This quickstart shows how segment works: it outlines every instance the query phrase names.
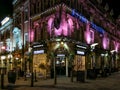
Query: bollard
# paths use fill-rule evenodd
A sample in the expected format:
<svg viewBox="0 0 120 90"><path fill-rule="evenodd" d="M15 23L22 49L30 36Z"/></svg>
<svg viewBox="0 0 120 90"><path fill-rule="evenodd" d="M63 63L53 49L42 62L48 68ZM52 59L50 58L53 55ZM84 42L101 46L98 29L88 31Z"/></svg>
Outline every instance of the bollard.
<svg viewBox="0 0 120 90"><path fill-rule="evenodd" d="M73 71L71 69L71 82L73 82Z"/></svg>
<svg viewBox="0 0 120 90"><path fill-rule="evenodd" d="M34 75L32 71L31 78L31 87L35 86L34 85Z"/></svg>
<svg viewBox="0 0 120 90"><path fill-rule="evenodd" d="M2 72L1 77L1 89L4 89L4 74Z"/></svg>
<svg viewBox="0 0 120 90"><path fill-rule="evenodd" d="M35 80L33 81L37 82L36 71L35 69L35 76L34 74Z"/></svg>

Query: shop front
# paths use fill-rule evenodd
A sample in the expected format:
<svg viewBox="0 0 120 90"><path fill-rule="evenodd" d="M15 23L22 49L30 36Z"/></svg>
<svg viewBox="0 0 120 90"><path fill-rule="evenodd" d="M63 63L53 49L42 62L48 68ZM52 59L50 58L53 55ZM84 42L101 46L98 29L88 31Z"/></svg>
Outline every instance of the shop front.
<svg viewBox="0 0 120 90"><path fill-rule="evenodd" d="M33 65L31 66L34 66L29 68L33 68L33 71L35 75L35 79L36 77L39 78L46 78L48 75L49 77L48 73L50 69L49 68L49 62L47 58L46 48L48 47L44 44L46 43L42 43L40 42L36 44L33 44L33 51L32 55L33 53L32 57L33 59L32 63Z"/></svg>
<svg viewBox="0 0 120 90"><path fill-rule="evenodd" d="M75 48L75 53L74 66L74 70L76 74L76 81L78 81L85 82L86 76L86 69L87 71L86 66L86 56L87 46L85 45L78 44L75 46L76 50Z"/></svg>
<svg viewBox="0 0 120 90"><path fill-rule="evenodd" d="M73 46L73 43L70 43L66 41L62 42L64 41L56 42L58 41L50 41L45 44L45 45L41 43L34 45L33 46L33 70L35 74L36 72L36 77L41 78L41 77L44 78L53 78L54 76L54 72L56 72L56 76L68 76L66 77L70 76L72 66L71 55L72 54L74 50L71 48L69 47Z"/></svg>

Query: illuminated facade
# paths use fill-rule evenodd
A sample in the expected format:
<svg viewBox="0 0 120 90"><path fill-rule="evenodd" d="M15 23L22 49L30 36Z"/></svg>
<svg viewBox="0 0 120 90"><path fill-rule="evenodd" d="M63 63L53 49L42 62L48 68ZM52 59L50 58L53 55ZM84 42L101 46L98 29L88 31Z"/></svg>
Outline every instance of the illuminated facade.
<svg viewBox="0 0 120 90"><path fill-rule="evenodd" d="M33 72L37 72L37 76L42 75L46 78L48 76L50 76L54 67L54 62L55 60L56 64L57 73L58 75L62 75L71 76L70 73L72 69L76 72L80 71L85 72L87 72L89 77L93 77L88 73L92 72L97 74L101 74L102 73L99 72L104 72L106 73L114 71L118 69L119 65L119 48L120 50L119 42L120 44L119 37L120 39L119 33L120 35L119 28L119 24L113 24L116 23L109 14L106 14L102 7L98 7L101 5L95 0L40 0L14 0L13 3L13 17L12 38L13 42L12 43L12 52L14 51L13 55L16 56L13 58L18 58L19 55L20 65L17 66L26 71L27 72L31 72L31 67L30 68L31 63L33 65ZM33 57L30 56L31 51L31 47L29 46L32 46L33 53ZM33 63L32 63L31 62L31 58L33 58ZM94 69L97 72L93 72ZM99 6L95 6L95 4L97 5Z"/></svg>
<svg viewBox="0 0 120 90"><path fill-rule="evenodd" d="M11 18L7 17L3 19L1 23L0 32L0 73L4 72L5 73L6 73L8 69L9 71L12 67L12 61L13 61L11 53L12 51L12 30L13 22L12 24L13 20Z"/></svg>

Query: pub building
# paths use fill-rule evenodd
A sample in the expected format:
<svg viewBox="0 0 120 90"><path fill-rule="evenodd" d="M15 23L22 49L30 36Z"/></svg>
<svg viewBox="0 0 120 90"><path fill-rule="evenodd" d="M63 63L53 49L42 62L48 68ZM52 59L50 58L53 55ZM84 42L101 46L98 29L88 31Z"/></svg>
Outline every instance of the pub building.
<svg viewBox="0 0 120 90"><path fill-rule="evenodd" d="M27 73L31 73L32 71L36 74L37 78L54 78L54 72L56 72L57 76L64 76L69 77L73 76L77 77L76 81L83 81L87 78L96 79L99 75L105 77L109 75L113 72L118 71L119 65L119 37L120 39L119 33L119 29L109 17L113 17L109 15L107 17L103 7L100 7L102 2L100 4L99 0L13 0L13 16L12 43L13 47L19 47L12 49L13 55L16 51L20 51L20 53L18 52L21 56L19 59L21 60L21 69ZM21 54L22 50L24 54Z"/></svg>

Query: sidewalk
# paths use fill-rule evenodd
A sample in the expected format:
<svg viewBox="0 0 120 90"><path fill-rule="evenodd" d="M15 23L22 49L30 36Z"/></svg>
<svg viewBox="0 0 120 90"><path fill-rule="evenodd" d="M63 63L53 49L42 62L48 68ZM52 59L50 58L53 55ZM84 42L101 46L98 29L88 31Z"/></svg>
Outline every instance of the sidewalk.
<svg viewBox="0 0 120 90"><path fill-rule="evenodd" d="M30 79L29 79L26 81L25 82L23 78L18 79L20 80L17 79L16 84L15 82L14 89L12 90L24 90L22 89L27 90L120 90L120 72L114 72L116 73L112 73L112 75L108 77L104 78L98 78L95 80L86 80L86 82L84 83L80 82L76 82L76 79L74 79L74 82L70 82L70 78L66 77L61 77L57 78L57 85L54 85L54 79L49 79L45 80L37 79L39 81L35 82L34 83L34 87L30 87ZM6 87L8 84L6 81L5 83ZM8 90L10 89L5 89Z"/></svg>

